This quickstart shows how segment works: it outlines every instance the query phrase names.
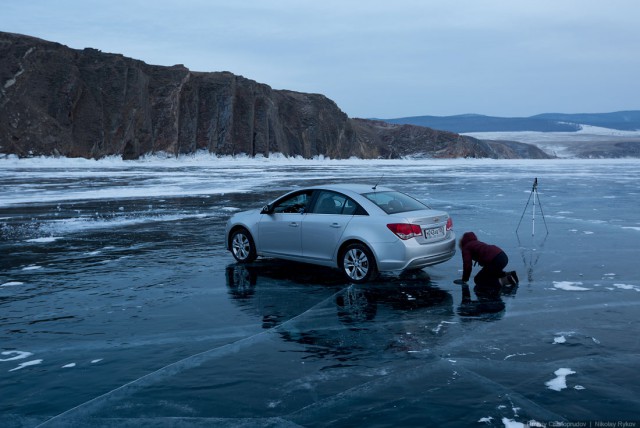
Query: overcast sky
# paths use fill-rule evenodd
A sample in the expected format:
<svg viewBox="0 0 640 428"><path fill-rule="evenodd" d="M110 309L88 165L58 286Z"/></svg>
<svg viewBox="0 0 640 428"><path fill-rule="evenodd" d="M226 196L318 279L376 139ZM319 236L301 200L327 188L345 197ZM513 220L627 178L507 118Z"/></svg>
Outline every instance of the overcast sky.
<svg viewBox="0 0 640 428"><path fill-rule="evenodd" d="M640 1L636 0L414 0L312 0L175 0L111 0L0 0L0 30L35 36L76 48L91 47L161 65L183 64L193 71L230 71L276 88L323 94L334 100L350 117L387 118L423 115L449 115L471 113L504 116L526 116L547 112L582 113L640 109Z"/></svg>

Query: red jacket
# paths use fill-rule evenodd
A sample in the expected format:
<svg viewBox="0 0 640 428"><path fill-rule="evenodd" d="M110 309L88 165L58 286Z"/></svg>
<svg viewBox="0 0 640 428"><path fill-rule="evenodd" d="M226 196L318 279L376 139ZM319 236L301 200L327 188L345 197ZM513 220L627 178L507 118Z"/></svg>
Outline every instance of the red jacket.
<svg viewBox="0 0 640 428"><path fill-rule="evenodd" d="M466 282L469 280L471 274L473 261L477 262L480 266L484 266L489 263L499 254L504 250L494 245L487 244L478 240L476 236L473 232L465 232L460 241L460 245L463 261L463 275L462 280Z"/></svg>

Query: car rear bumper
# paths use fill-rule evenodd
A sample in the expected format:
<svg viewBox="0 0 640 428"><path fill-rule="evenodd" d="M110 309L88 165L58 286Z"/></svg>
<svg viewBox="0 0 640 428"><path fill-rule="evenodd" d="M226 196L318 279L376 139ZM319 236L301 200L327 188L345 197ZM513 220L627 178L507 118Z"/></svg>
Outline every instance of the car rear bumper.
<svg viewBox="0 0 640 428"><path fill-rule="evenodd" d="M378 245L374 250L379 271L392 271L412 269L417 269L445 262L453 257L456 252L456 242L454 233L450 232L448 236L444 240L430 244L419 244L414 238L406 241L398 240L398 242Z"/></svg>
<svg viewBox="0 0 640 428"><path fill-rule="evenodd" d="M402 270L411 269L417 269L445 262L452 258L455 254L455 248L450 251L426 257L423 257L411 260Z"/></svg>

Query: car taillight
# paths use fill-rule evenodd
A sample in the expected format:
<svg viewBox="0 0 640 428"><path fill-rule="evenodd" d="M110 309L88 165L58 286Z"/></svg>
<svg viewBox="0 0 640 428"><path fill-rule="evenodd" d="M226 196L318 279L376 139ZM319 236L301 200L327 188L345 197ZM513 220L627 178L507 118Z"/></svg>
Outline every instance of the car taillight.
<svg viewBox="0 0 640 428"><path fill-rule="evenodd" d="M396 223L392 224L387 224L387 227L397 236L403 240L407 240L419 236L421 236L422 232L420 225L411 224L405 223Z"/></svg>
<svg viewBox="0 0 640 428"><path fill-rule="evenodd" d="M451 217L449 217L446 224L446 231L449 231L453 229L453 222Z"/></svg>

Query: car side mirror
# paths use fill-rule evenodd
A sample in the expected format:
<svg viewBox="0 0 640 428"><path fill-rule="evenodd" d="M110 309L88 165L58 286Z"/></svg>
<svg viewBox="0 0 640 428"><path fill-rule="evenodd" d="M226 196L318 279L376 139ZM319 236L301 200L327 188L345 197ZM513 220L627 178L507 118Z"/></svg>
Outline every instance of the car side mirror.
<svg viewBox="0 0 640 428"><path fill-rule="evenodd" d="M262 209L260 214L271 214L273 210L273 208L271 204L266 204Z"/></svg>

